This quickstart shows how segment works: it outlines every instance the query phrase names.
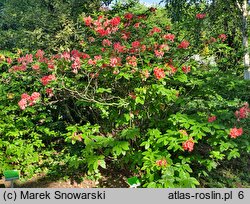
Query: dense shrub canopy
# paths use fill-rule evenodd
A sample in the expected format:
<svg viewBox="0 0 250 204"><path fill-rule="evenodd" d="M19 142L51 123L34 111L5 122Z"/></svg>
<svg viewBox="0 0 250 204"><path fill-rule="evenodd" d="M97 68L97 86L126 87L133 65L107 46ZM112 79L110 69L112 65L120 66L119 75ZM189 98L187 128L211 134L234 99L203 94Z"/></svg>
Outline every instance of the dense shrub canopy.
<svg viewBox="0 0 250 204"><path fill-rule="evenodd" d="M199 36L199 40L177 25L172 25L164 10L153 8L134 11L136 12L122 11L116 13L112 10L83 16L79 28L82 34L74 49L67 48L52 54L40 49L29 52L21 50L17 52L2 52L0 59L1 70L0 101L1 106L0 117L0 172L8 168L16 168L21 170L23 175L31 176L49 164L50 171L65 168L69 174L76 171L86 171L89 175L100 176L100 169L114 165L140 178L143 187L194 187L199 185L199 177L216 168L220 161L240 157L241 152L249 152L249 99L250 83L239 78L235 70L220 68L229 62L231 48L227 41L228 35L224 33L215 33L207 32L205 37ZM194 13L189 25L194 30L206 20L206 14ZM212 55L215 63L209 64L204 61ZM198 54L203 60L198 62L194 56Z"/></svg>

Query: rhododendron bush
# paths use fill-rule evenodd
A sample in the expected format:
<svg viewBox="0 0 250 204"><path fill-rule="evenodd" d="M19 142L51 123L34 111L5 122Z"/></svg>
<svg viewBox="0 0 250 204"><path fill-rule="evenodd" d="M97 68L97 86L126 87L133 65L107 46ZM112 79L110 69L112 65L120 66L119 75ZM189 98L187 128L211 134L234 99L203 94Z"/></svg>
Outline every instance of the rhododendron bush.
<svg viewBox="0 0 250 204"><path fill-rule="evenodd" d="M223 78L223 74L208 67L204 70L191 56L199 51L188 37L179 36L179 30L171 30L170 22L158 23L153 20L158 14L156 9L146 14L123 13L115 16L104 14L96 16L86 16L82 18L84 35L80 42L81 49L68 50L52 55L40 50L29 53L4 53L1 57L1 105L0 172L7 168L16 168L21 170L24 175L32 176L47 164L49 171L54 165L68 169L86 171L91 175L100 176L100 169L114 166L124 169L140 179L143 187L194 187L199 185L199 177L217 166L221 160L240 157L240 152L249 150L249 121L250 109L246 98L242 98L235 85L226 91L214 87L221 81L221 86L226 86L227 78ZM242 87L250 85L235 77L234 81L230 79L231 83L241 83ZM205 19L205 14L199 14L193 20Z"/></svg>

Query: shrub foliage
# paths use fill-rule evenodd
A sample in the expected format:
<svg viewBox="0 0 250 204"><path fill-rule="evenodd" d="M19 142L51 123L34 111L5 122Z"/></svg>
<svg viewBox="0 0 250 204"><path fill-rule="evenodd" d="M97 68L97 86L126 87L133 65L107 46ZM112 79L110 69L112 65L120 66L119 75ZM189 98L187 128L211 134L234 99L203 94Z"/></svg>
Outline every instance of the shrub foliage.
<svg viewBox="0 0 250 204"><path fill-rule="evenodd" d="M13 53L1 51L0 62L1 67L0 100L1 111L0 130L0 174L4 169L13 168L20 169L23 175L31 176L40 171L45 164L56 165L75 171L86 171L89 175L100 176L100 168L109 168L114 165L131 173L140 179L143 187L194 187L199 185L199 177L216 168L221 161L239 157L242 152L249 152L249 118L250 110L248 105L249 97L249 81L243 81L232 72L226 72L208 64L200 64L192 56L201 52L201 46L194 44L193 40L180 34L180 30L173 30L168 19L158 21L164 17L162 13L152 8L143 14L123 13L112 15L107 12L103 14L83 17L81 26L83 35L78 45L79 49L68 50L52 55L40 50L29 53L21 52ZM228 45L224 42L226 35L209 42L208 46L224 50L225 59ZM194 16L193 22L203 20Z"/></svg>

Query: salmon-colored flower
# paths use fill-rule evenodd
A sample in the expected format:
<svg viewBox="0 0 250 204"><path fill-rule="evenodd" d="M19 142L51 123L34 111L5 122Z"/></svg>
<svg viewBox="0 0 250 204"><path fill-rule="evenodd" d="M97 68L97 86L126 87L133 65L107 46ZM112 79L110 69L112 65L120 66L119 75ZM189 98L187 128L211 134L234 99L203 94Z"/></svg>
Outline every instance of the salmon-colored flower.
<svg viewBox="0 0 250 204"><path fill-rule="evenodd" d="M236 138L242 135L243 133L243 129L241 128L237 129L235 126L234 128L230 129L230 134L229 134L231 138Z"/></svg>
<svg viewBox="0 0 250 204"><path fill-rule="evenodd" d="M133 18L133 14L131 13L126 13L124 16L125 19L130 20Z"/></svg>
<svg viewBox="0 0 250 204"><path fill-rule="evenodd" d="M158 58L162 58L164 54L164 51L156 50L154 50L155 56Z"/></svg>
<svg viewBox="0 0 250 204"><path fill-rule="evenodd" d="M86 26L90 26L93 20L89 15L88 17L86 17L83 19L85 23Z"/></svg>
<svg viewBox="0 0 250 204"><path fill-rule="evenodd" d="M196 13L196 18L199 19L203 19L207 16L206 15L205 13L198 13L197 15Z"/></svg>
<svg viewBox="0 0 250 204"><path fill-rule="evenodd" d="M21 99L18 103L19 106L21 110L24 110L27 106L27 100L25 99Z"/></svg>
<svg viewBox="0 0 250 204"><path fill-rule="evenodd" d="M158 160L155 162L157 166L161 167L165 167L167 164L167 163L166 159L161 159L159 160Z"/></svg>
<svg viewBox="0 0 250 204"><path fill-rule="evenodd" d="M249 106L248 103L244 103L246 104L238 110L236 112L235 110L235 115L238 120L245 118L247 118L250 112Z"/></svg>
<svg viewBox="0 0 250 204"><path fill-rule="evenodd" d="M52 81L56 79L55 75L52 74L52 75L45 76L41 78L41 81L44 86L45 86L51 81Z"/></svg>
<svg viewBox="0 0 250 204"><path fill-rule="evenodd" d="M156 67L155 69L154 67L154 73L155 77L159 80L165 77L165 73L163 69L161 68Z"/></svg>
<svg viewBox="0 0 250 204"><path fill-rule="evenodd" d="M51 88L47 88L46 90L46 94L48 94L48 97L52 97L54 94L53 93L53 89Z"/></svg>
<svg viewBox="0 0 250 204"><path fill-rule="evenodd" d="M114 18L110 20L110 24L115 27L116 25L117 27L120 23L120 19L121 21L120 17L116 16L118 17L114 17Z"/></svg>
<svg viewBox="0 0 250 204"><path fill-rule="evenodd" d="M178 46L178 48L185 49L189 46L190 43L186 40L183 40Z"/></svg>
<svg viewBox="0 0 250 204"><path fill-rule="evenodd" d="M186 150L190 152L193 151L194 146L194 142L192 138L190 138L190 139L184 142L183 142L182 146L184 150Z"/></svg>
<svg viewBox="0 0 250 204"><path fill-rule="evenodd" d="M136 41L132 42L132 47L134 48L138 48L140 46L140 42L139 41Z"/></svg>
<svg viewBox="0 0 250 204"><path fill-rule="evenodd" d="M164 39L174 42L175 36L174 34L167 34L163 36Z"/></svg>
<svg viewBox="0 0 250 204"><path fill-rule="evenodd" d="M183 66L182 69L183 72L187 74L187 72L188 74L191 70L190 66Z"/></svg>
<svg viewBox="0 0 250 204"><path fill-rule="evenodd" d="M211 116L208 118L208 122L210 122L210 123L216 120L217 119L216 116Z"/></svg>
<svg viewBox="0 0 250 204"><path fill-rule="evenodd" d="M221 34L218 36L219 40L220 38L223 43L226 39L227 37L227 35L226 34Z"/></svg>

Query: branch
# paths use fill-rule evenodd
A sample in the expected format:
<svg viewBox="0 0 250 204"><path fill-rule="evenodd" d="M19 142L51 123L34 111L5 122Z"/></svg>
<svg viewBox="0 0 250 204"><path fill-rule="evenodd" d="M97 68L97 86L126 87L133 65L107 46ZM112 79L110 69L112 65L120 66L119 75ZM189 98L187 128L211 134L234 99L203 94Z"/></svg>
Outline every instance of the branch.
<svg viewBox="0 0 250 204"><path fill-rule="evenodd" d="M243 9L238 0L236 0L236 4L241 12L243 12Z"/></svg>
<svg viewBox="0 0 250 204"><path fill-rule="evenodd" d="M78 91L69 89L65 87L62 88L70 92L73 97L77 99L80 99L86 102L91 102L96 103L101 105L112 106L127 106L130 104L128 103L121 104L119 103L113 103L115 102L108 103L105 101L97 101L97 100L93 98L89 98L86 94L79 93ZM122 98L116 97L112 97L114 98L118 98L120 99ZM107 100L111 100L112 98L110 98Z"/></svg>

